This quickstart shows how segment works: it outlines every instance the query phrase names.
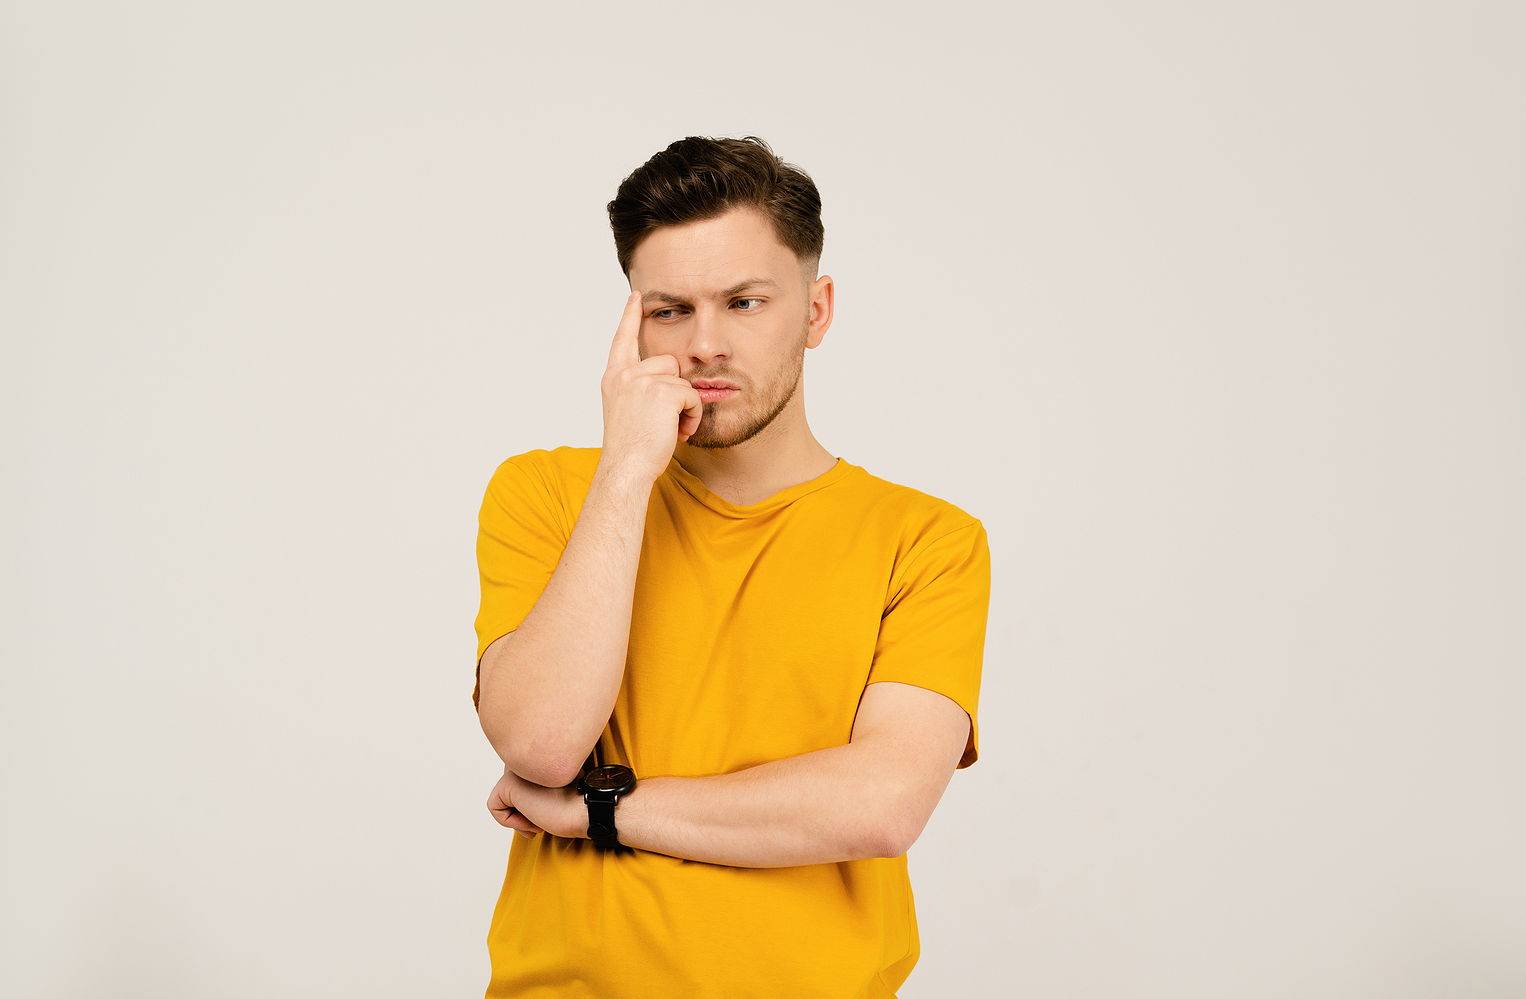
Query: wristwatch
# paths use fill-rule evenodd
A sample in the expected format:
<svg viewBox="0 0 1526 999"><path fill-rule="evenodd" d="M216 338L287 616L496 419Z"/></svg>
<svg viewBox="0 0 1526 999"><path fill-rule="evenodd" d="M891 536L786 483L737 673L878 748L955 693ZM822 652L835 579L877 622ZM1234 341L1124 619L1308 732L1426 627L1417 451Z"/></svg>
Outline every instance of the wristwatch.
<svg viewBox="0 0 1526 999"><path fill-rule="evenodd" d="M600 848L610 850L630 850L619 843L615 822L615 809L620 797L631 793L636 786L636 776L630 767L618 763L592 767L584 772L577 781L576 790L583 794L589 813L588 837Z"/></svg>

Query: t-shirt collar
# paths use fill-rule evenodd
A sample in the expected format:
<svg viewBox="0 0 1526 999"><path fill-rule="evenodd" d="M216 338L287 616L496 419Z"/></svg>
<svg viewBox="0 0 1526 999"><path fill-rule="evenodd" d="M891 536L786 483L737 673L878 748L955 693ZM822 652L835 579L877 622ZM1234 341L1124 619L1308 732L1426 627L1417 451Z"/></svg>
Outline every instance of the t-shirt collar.
<svg viewBox="0 0 1526 999"><path fill-rule="evenodd" d="M670 460L664 474L696 500L717 513L734 518L746 518L768 513L785 507L801 497L830 485L842 479L857 467L838 457L834 465L817 477L788 487L761 501L744 505L733 503L712 492L700 478L683 467L674 455Z"/></svg>

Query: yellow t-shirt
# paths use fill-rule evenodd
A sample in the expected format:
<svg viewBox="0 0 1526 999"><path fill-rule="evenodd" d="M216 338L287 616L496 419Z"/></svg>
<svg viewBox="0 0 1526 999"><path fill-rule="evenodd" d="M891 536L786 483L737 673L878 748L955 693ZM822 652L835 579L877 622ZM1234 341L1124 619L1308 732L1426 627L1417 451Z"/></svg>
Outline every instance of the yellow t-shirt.
<svg viewBox="0 0 1526 999"><path fill-rule="evenodd" d="M976 714L989 598L989 552L983 523L947 501L874 476L841 458L824 474L750 505L737 505L713 493L674 458L652 486L636 580L626 670L610 721L598 741L598 762L628 764L641 777L718 775L848 742L865 684L889 679L944 693L967 711L972 728L959 768L978 758ZM506 875L487 935L492 976L486 996L522 999L885 999L904 982L921 953L906 856L776 868L735 867L640 850L609 855L587 839L512 836ZM480 610L475 622L479 657L494 640L519 626L549 581L586 497L602 449L566 447L531 450L504 460L491 476L479 513Z"/></svg>

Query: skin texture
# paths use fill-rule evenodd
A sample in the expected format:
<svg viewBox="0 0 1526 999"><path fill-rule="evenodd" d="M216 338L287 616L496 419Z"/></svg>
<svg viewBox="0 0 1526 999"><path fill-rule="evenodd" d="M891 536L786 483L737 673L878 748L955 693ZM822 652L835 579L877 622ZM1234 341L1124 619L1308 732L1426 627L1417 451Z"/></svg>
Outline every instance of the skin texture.
<svg viewBox="0 0 1526 999"><path fill-rule="evenodd" d="M945 791L966 744L970 723L962 707L941 693L893 680L867 684L858 710L850 742L717 776L639 778L635 791L621 799L615 813L621 842L628 846L692 860L745 867L775 867L902 855L916 842ZM538 786L506 770L490 795L488 805L498 822L528 837L544 831L562 838L587 838L588 807L575 789Z"/></svg>
<svg viewBox="0 0 1526 999"><path fill-rule="evenodd" d="M699 427L672 450L679 462L721 497L742 504L759 501L791 485L810 480L830 469L837 459L815 439L805 418L803 369L804 350L820 346L833 319L834 286L831 276L813 277L814 265L803 263L778 240L766 215L741 207L714 219L657 229L643 240L633 256L629 275L632 288L643 295L638 345L641 358L667 353L676 358L683 379L723 378L736 383L742 391L725 400L704 403ZM725 297L721 294L748 277L775 282ZM660 297L664 292L680 300L672 303Z"/></svg>
<svg viewBox="0 0 1526 999"><path fill-rule="evenodd" d="M811 433L804 410L803 351L820 345L833 319L834 283L779 242L766 216L751 209L736 209L715 219L658 229L645 238L634 253L629 278L640 299L628 299L606 369L606 461L612 481L652 480L671 455L721 497L744 506L825 473L837 460ZM739 866L771 867L901 855L916 840L944 791L966 744L970 721L962 708L940 692L886 680L866 685L849 743L717 776L642 778L615 810L621 840L629 846L689 859ZM486 802L496 821L524 836L586 837L587 807L575 789L537 785L506 767ZM742 390L725 400L703 403L695 424L692 392L682 383L705 378L727 379ZM653 383L641 392L609 388L642 377ZM772 281L726 294L744 279Z"/></svg>

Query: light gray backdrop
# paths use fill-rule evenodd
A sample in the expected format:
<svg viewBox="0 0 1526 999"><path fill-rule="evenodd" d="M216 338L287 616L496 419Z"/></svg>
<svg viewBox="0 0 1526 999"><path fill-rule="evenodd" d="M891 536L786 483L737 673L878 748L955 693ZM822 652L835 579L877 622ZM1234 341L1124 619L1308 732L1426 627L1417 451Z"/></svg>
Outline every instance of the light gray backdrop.
<svg viewBox="0 0 1526 999"><path fill-rule="evenodd" d="M0 233L6 465L0 993L32 997L480 996L488 975L485 934L512 836L483 807L499 766L472 713L475 509L495 464L522 449L601 442L598 380L625 292L603 210L623 174L682 135L761 135L820 184L838 316L805 370L811 427L834 454L963 506L988 524L994 562L979 763L957 774L911 860L924 952L904 997L1499 999L1526 995L1526 680L1526 406L1523 401L1526 13L1513 3L622 4L304 3L8 3L0 21L3 139Z"/></svg>

